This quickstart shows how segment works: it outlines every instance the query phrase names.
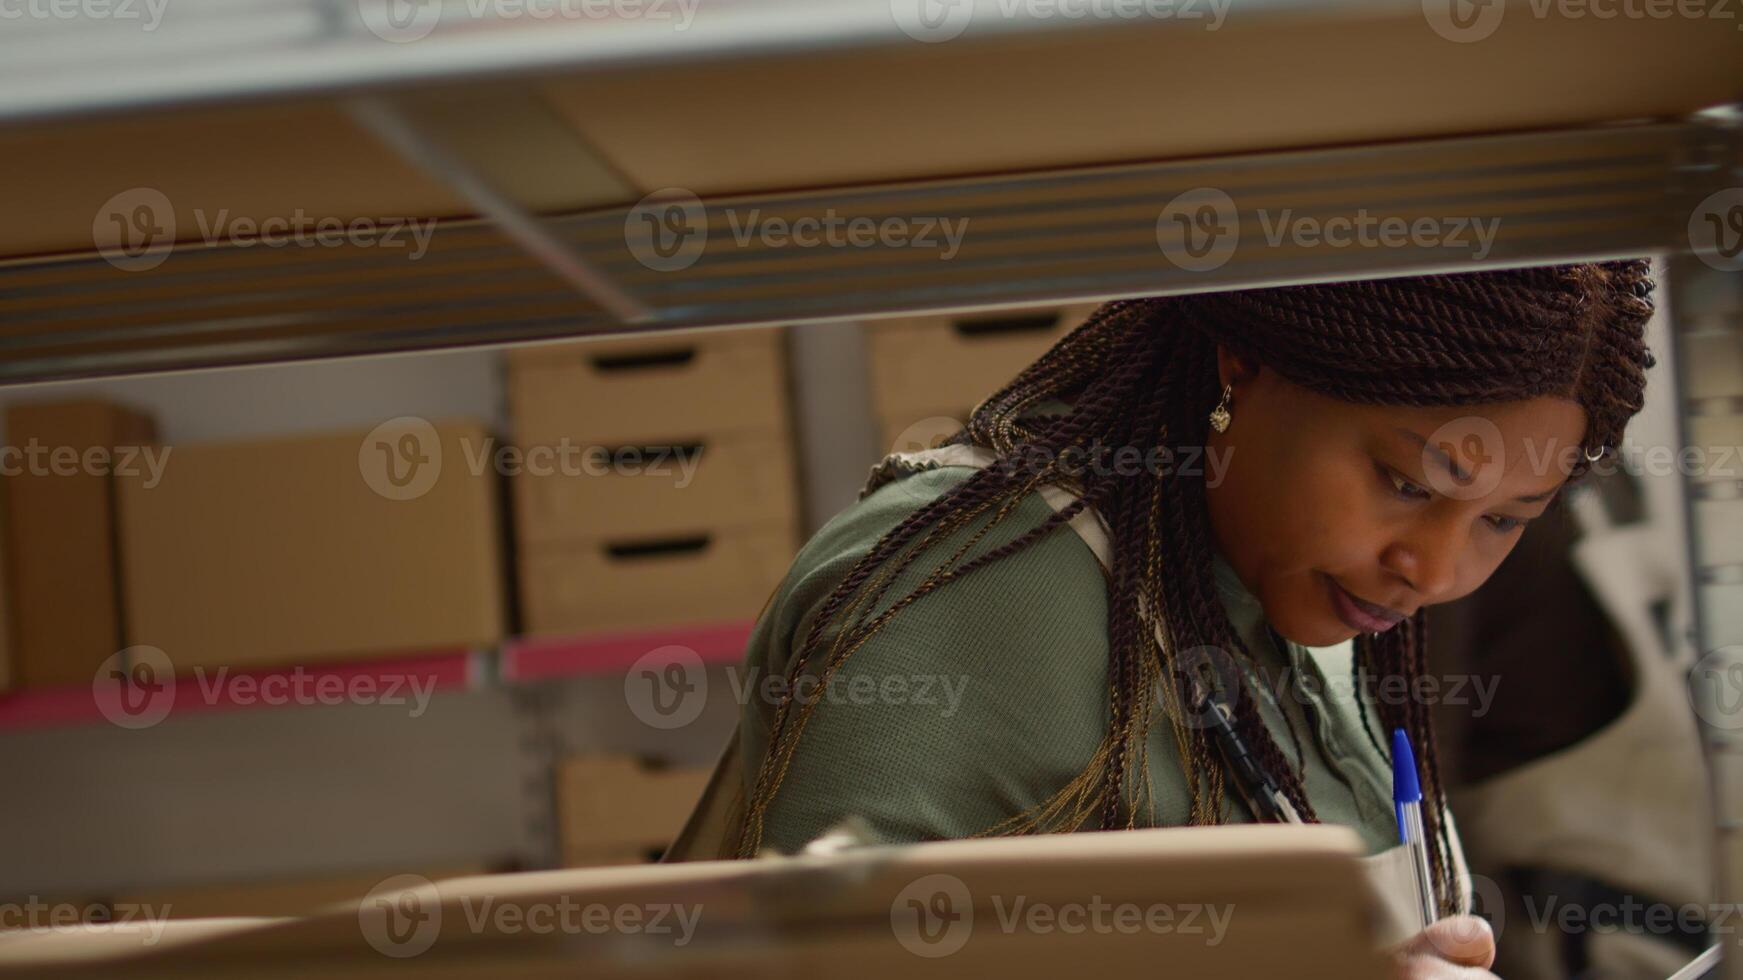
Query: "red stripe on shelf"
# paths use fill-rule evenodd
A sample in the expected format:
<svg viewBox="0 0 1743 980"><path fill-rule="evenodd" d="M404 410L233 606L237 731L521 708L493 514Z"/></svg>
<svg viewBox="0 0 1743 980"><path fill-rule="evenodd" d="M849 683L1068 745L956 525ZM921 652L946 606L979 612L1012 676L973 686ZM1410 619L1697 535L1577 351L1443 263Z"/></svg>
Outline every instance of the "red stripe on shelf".
<svg viewBox="0 0 1743 980"><path fill-rule="evenodd" d="M647 653L670 645L690 649L705 662L732 663L740 661L755 623L747 620L695 626L570 636L518 638L503 647L501 667L504 680L524 680L625 671Z"/></svg>
<svg viewBox="0 0 1743 980"><path fill-rule="evenodd" d="M470 651L263 669L205 668L177 675L167 717L217 710L355 703L391 696L408 699L416 692L450 690L468 685ZM0 731L107 722L91 684L23 690L0 696Z"/></svg>
<svg viewBox="0 0 1743 980"><path fill-rule="evenodd" d="M96 706L91 688L74 686L19 691L0 696L0 730L28 729L52 726L86 724L104 720Z"/></svg>

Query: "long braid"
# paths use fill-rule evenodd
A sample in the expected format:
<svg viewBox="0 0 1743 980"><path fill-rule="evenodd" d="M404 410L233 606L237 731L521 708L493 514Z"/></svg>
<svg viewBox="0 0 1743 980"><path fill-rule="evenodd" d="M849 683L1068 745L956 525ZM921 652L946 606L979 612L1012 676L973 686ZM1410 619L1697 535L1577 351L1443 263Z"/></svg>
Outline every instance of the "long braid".
<svg viewBox="0 0 1743 980"><path fill-rule="evenodd" d="M797 701L798 679L811 668L827 678L895 616L949 583L1020 552L1092 507L1109 530L1107 729L1084 769L1038 806L982 830L989 835L1137 826L1142 811L1154 822L1146 748L1156 714L1168 720L1186 777L1190 824L1224 821L1224 768L1202 729L1191 720L1195 651L1213 650L1250 665L1251 653L1231 623L1214 584L1212 539L1203 477L1178 471L1125 473L1063 467L1066 449L1090 453L1207 445L1206 413L1219 395L1215 357L1218 344L1249 354L1295 383L1345 401L1392 405L1467 405L1554 395L1577 401L1587 411L1586 447L1613 447L1643 402L1644 370L1654 362L1642 339L1652 285L1640 261L1202 294L1107 303L978 407L949 442L984 447L997 459L905 517L851 567L798 643L746 811L737 852L750 857L761 843L763 821L820 700ZM1438 753L1427 707L1409 699L1375 707L1382 727L1409 731L1424 763L1424 817L1441 907L1450 912L1457 902ZM1399 677L1410 691L1426 669L1426 631L1420 613L1386 633L1358 637L1353 671L1364 729L1374 684ZM1317 820L1299 773L1270 733L1243 668L1221 674L1236 730L1256 759L1305 819ZM1070 489L1079 499L1013 539L974 558L964 558L1032 491L1048 483ZM909 594L884 602L891 584L935 545L966 529L969 539L943 558ZM1583 454L1573 459L1576 478L1591 464ZM1067 411L1037 411L1051 400L1067 404Z"/></svg>

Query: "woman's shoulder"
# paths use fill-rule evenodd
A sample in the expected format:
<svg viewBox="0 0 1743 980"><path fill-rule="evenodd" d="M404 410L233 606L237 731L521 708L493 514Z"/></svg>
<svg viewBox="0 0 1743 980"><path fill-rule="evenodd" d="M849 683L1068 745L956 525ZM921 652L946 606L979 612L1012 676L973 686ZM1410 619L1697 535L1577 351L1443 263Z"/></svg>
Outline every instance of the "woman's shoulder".
<svg viewBox="0 0 1743 980"><path fill-rule="evenodd" d="M773 689L786 692L794 675L815 692L818 705L764 826L764 844L790 851L850 813L861 815L884 840L911 840L968 836L1041 803L1080 770L1104 734L1107 641L1105 584L1094 554L1071 529L1062 526L1022 548L923 593L877 627L836 649L839 622L821 632L822 645L797 676L791 668L822 607L855 564L904 519L973 475L971 467L947 466L903 475L847 507L806 543L752 640L752 672L777 679ZM932 541L911 563L897 557L872 573L896 573L872 608L862 607L850 615L874 615L920 588L954 555L957 567L1035 527L1053 511L1039 494L1028 494L996 525L988 512ZM741 748L745 758L762 758L774 711L769 699L753 699L742 709Z"/></svg>
<svg viewBox="0 0 1743 980"><path fill-rule="evenodd" d="M911 516L969 479L978 471L968 465L940 465L913 471L884 483L832 517L801 549L794 565L850 563L869 553L879 540ZM957 562L972 560L1036 528L1055 512L1040 491L1030 491L1017 501L1006 516L997 520L998 506L991 507L926 546L926 555L914 562L919 566L929 557L936 562L969 545ZM1068 527L1061 527L998 562L1020 568L1051 569L1054 582L1074 573L1093 573L1086 577L1101 585L1100 564L1085 541Z"/></svg>
<svg viewBox="0 0 1743 980"><path fill-rule="evenodd" d="M1012 654L1065 634L1083 638L1082 630L1105 647L1106 590L1100 564L1087 544L1071 528L1062 526L1013 553L954 578L947 586L933 590L891 619L889 629L904 634L988 632ZM852 567L907 518L974 474L969 466L942 466L903 475L886 483L832 517L797 553L758 630L770 629L771 654L796 634L802 640L823 601L843 582ZM1025 494L1002 520L995 521L996 505L931 541L894 578L879 599L878 610L884 609L923 584L949 558L957 568L1039 526L1054 510L1038 492Z"/></svg>

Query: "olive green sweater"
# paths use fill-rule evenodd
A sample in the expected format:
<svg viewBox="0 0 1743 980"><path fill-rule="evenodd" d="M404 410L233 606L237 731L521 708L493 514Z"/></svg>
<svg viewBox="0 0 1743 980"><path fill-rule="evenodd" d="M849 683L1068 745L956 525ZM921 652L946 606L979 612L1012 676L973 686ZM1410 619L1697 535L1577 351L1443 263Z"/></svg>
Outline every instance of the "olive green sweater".
<svg viewBox="0 0 1743 980"><path fill-rule="evenodd" d="M1061 527L1017 553L972 572L911 604L853 654L824 691L765 819L762 845L790 853L849 815L858 815L886 842L901 842L970 836L1042 802L1082 771L1097 749L1106 727L1107 598L1104 571L1090 548L1072 529ZM1293 764L1298 743L1285 728L1279 705L1295 723L1308 797L1322 820L1355 827L1372 854L1397 843L1388 764L1362 730L1349 682L1349 647L1277 649L1259 605L1219 554L1215 562L1218 590L1232 620L1276 691L1276 698L1258 697L1265 720ZM883 486L836 516L804 545L752 634L745 664L753 679L741 712L740 744L748 795L764 755L775 702L794 656L826 598L854 563L904 517L974 472L967 466L948 466L911 474ZM1181 763L1167 719L1157 718L1148 745L1158 825L1184 824L1189 806ZM1039 493L1030 493L964 557L982 554L1034 527L1053 512ZM958 531L912 563L880 599L879 610L908 593L943 557L956 551L984 522ZM1230 821L1252 817L1231 791Z"/></svg>

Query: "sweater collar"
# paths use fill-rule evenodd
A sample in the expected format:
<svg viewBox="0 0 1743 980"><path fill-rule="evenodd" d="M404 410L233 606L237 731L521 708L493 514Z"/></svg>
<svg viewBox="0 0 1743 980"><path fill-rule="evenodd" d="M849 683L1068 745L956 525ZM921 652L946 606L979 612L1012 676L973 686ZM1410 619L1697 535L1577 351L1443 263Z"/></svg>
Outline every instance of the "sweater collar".
<svg viewBox="0 0 1743 980"><path fill-rule="evenodd" d="M1270 658L1281 664L1294 663L1298 656L1293 644L1284 643L1282 648L1274 641L1261 602L1244 584L1219 550L1213 553L1213 574L1215 586L1233 628L1252 654L1261 658Z"/></svg>
<svg viewBox="0 0 1743 980"><path fill-rule="evenodd" d="M1213 573L1216 588L1232 620L1239 627L1243 628L1263 618L1263 608L1256 596L1249 591L1219 550L1213 553Z"/></svg>

